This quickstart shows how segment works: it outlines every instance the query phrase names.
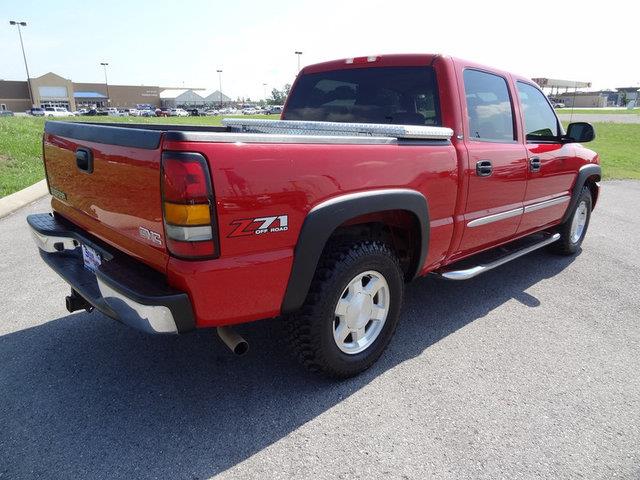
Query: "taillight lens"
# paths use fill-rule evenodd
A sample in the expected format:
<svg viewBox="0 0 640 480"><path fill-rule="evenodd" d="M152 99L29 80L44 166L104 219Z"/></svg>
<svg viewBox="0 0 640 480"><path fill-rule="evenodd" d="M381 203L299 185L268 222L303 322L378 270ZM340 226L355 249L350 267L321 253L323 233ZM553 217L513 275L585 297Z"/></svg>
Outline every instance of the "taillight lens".
<svg viewBox="0 0 640 480"><path fill-rule="evenodd" d="M217 231L214 215L214 209L213 190L206 160L201 154L182 152L164 152L162 156L162 196L165 230L168 250L174 255L185 258L198 258L218 256L217 239Z"/></svg>

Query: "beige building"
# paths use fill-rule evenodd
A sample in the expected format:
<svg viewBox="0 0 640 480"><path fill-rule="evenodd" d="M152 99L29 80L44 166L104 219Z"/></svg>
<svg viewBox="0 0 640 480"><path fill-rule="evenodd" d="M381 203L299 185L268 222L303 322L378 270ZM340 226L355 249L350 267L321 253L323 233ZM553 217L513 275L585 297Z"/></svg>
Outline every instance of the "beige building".
<svg viewBox="0 0 640 480"><path fill-rule="evenodd" d="M600 92L569 92L567 93L563 93L556 97L558 99L568 107L575 107L582 108L586 107L597 108L606 107L608 99L607 95Z"/></svg>
<svg viewBox="0 0 640 480"><path fill-rule="evenodd" d="M29 92L27 82L23 81L0 81L0 110L21 111L25 111L31 107L31 102L29 98Z"/></svg>
<svg viewBox="0 0 640 480"><path fill-rule="evenodd" d="M37 107L56 106L65 107L71 111L84 107L115 107L132 108L142 104L160 107L160 87L153 86L107 85L103 83L75 83L54 73L50 72L39 77L30 79L30 83L33 94L33 105ZM0 109L16 111L27 111L31 106L29 95L29 84L25 81L0 81Z"/></svg>
<svg viewBox="0 0 640 480"><path fill-rule="evenodd" d="M73 83L69 80L50 72L40 77L30 79L31 89L33 96L33 101L35 106L54 106L65 107L72 112L76 108L73 96Z"/></svg>
<svg viewBox="0 0 640 480"><path fill-rule="evenodd" d="M104 96L103 102L106 101L102 106L108 106L131 108L141 104L149 104L156 107L160 107L160 88L156 86L142 86L106 85L103 83L74 83L74 87L75 91L74 95L76 103L84 106L93 102L95 98L92 94L96 93Z"/></svg>

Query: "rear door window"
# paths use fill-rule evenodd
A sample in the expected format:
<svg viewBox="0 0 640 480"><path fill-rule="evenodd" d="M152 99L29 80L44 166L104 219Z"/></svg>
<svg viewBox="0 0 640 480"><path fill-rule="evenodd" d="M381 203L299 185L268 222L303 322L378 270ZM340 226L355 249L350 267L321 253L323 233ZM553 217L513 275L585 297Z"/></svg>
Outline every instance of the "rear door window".
<svg viewBox="0 0 640 480"><path fill-rule="evenodd" d="M344 69L303 75L298 81L290 96L283 119L292 120L327 121L353 123L369 123L441 126L435 74L431 67L371 67Z"/></svg>
<svg viewBox="0 0 640 480"><path fill-rule="evenodd" d="M506 80L501 76L477 70L467 69L463 74L468 117L468 124L471 139L498 142L512 142L516 139L515 135L513 109Z"/></svg>

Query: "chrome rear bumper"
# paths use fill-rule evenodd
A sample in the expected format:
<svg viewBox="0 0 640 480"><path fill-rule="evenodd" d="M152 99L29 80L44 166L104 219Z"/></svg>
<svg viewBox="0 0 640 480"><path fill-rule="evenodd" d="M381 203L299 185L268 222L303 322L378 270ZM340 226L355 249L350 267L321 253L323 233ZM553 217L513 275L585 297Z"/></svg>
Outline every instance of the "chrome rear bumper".
<svg viewBox="0 0 640 480"><path fill-rule="evenodd" d="M65 220L49 214L38 214L27 217L35 242L44 261L70 285L73 290L95 308L112 318L137 329L150 333L159 334L182 333L195 329L195 319L188 295L167 285L164 277L158 272L134 260L119 252L111 250ZM95 249L102 258L102 263L94 273L84 267L81 250L83 244Z"/></svg>

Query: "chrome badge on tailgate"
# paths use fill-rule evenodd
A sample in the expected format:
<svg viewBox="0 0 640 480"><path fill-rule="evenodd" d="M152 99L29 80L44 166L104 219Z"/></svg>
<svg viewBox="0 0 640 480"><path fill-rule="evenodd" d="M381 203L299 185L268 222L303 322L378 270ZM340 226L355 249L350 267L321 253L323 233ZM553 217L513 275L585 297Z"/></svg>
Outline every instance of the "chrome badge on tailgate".
<svg viewBox="0 0 640 480"><path fill-rule="evenodd" d="M139 236L157 245L162 245L162 239L160 234L141 226L139 228Z"/></svg>

